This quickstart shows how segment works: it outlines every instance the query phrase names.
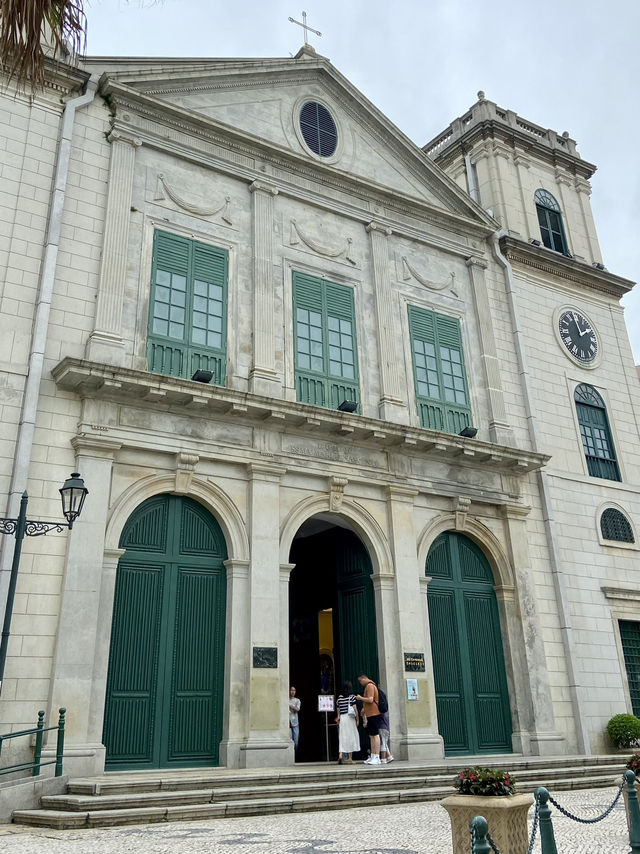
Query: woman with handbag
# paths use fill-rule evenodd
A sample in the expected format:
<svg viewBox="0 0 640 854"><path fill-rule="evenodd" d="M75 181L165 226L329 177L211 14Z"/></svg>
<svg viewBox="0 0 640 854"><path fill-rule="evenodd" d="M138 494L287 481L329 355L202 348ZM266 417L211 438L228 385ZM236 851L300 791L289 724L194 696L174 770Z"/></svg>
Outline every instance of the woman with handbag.
<svg viewBox="0 0 640 854"><path fill-rule="evenodd" d="M337 707L338 715L335 720L339 725L339 755L338 764L345 762L353 765L352 753L360 750L360 741L358 729L358 713L352 684L348 681L343 684L342 692L337 698Z"/></svg>

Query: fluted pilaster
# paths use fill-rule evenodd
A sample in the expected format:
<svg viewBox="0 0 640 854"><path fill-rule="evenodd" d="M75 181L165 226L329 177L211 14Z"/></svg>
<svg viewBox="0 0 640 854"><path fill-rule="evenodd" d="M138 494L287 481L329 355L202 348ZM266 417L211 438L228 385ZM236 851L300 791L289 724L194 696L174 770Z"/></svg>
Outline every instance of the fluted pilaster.
<svg viewBox="0 0 640 854"><path fill-rule="evenodd" d="M253 268L254 310L253 363L250 379L250 392L272 396L281 396L282 383L275 366L275 325L273 261L274 255L273 229L274 213L274 200L279 191L275 186L267 182L257 180L250 185L249 189L253 196Z"/></svg>
<svg viewBox="0 0 640 854"><path fill-rule="evenodd" d="M87 347L87 358L110 362L120 360L120 348L122 344L122 312L124 297L131 202L136 150L142 143L139 139L125 135L117 131L112 131L108 138L112 144L106 217L94 331L91 335Z"/></svg>
<svg viewBox="0 0 640 854"><path fill-rule="evenodd" d="M407 387L400 375L401 360L396 350L396 326L394 322L389 258L388 239L392 232L389 227L373 220L365 227L370 236L371 244L379 358L380 382L381 393L379 407L379 414L382 419L408 424L408 410L404 401L398 395L399 389Z"/></svg>

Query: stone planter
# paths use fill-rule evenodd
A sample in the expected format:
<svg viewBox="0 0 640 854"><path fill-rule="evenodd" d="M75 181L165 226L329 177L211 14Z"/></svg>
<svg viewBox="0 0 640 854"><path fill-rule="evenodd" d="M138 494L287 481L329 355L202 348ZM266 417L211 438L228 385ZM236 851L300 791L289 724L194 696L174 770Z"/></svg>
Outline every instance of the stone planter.
<svg viewBox="0 0 640 854"><path fill-rule="evenodd" d="M626 783L623 789L623 794L625 805L625 810L628 830L630 828L628 798L627 785L626 787ZM634 784L639 803L640 805L640 783L637 777Z"/></svg>
<svg viewBox="0 0 640 854"><path fill-rule="evenodd" d="M453 854L468 854L470 847L469 821L476 816L483 816L488 822L490 834L501 854L520 854L527 851L529 840L527 817L530 808L534 801L533 795L528 794L512 795L504 797L496 796L480 796L456 794L443 799L440 804L447 810L451 822L453 849Z"/></svg>

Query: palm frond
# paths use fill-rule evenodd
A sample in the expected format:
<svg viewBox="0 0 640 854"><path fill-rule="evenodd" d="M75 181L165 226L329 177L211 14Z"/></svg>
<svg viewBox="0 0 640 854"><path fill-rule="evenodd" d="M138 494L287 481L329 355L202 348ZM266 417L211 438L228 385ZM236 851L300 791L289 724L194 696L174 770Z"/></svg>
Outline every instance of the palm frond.
<svg viewBox="0 0 640 854"><path fill-rule="evenodd" d="M42 86L44 81L45 58L48 46L55 54L83 54L86 44L86 19L83 0L0 0L0 60L8 71L9 79L15 79L22 88L30 87L32 91Z"/></svg>

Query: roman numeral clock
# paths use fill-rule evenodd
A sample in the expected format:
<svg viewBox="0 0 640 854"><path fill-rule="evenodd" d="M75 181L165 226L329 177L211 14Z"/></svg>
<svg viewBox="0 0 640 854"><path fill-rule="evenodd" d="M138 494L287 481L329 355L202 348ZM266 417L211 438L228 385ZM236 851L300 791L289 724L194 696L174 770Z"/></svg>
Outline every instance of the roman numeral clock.
<svg viewBox="0 0 640 854"><path fill-rule="evenodd" d="M569 358L583 367L595 367L599 360L600 352L599 335L594 325L582 311L571 307L566 307L559 310L557 314L556 330L559 341Z"/></svg>

